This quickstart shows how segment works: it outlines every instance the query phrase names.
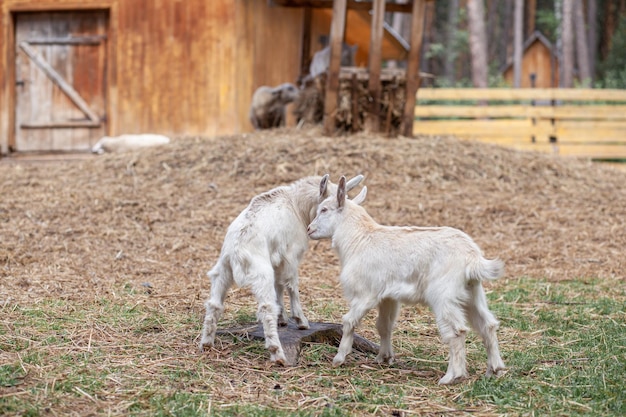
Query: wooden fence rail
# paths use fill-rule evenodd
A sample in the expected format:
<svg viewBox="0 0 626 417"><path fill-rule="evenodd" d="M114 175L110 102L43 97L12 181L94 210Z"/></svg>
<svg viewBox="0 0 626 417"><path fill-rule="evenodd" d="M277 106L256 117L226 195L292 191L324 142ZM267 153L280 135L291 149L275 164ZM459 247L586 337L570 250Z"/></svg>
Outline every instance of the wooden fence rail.
<svg viewBox="0 0 626 417"><path fill-rule="evenodd" d="M418 90L413 130L414 134L454 135L460 138L499 144L522 150L531 150L600 159L626 159L626 90L585 89L464 89L424 88Z"/></svg>

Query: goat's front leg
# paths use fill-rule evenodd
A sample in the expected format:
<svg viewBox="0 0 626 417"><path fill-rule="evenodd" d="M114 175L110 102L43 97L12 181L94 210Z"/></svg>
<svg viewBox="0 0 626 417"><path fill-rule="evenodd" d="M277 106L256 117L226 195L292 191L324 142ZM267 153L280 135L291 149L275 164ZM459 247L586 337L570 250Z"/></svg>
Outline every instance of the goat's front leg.
<svg viewBox="0 0 626 417"><path fill-rule="evenodd" d="M275 281L274 285L276 294L276 300L280 310L278 316L278 322L279 326L287 326L288 322L288 318L287 313L285 309L284 302L284 285L279 282L280 281Z"/></svg>
<svg viewBox="0 0 626 417"><path fill-rule="evenodd" d="M299 296L299 281L297 264L286 263L283 268L279 276L277 276L277 280L286 285L290 299L291 315L297 323L299 329L309 329L309 323L303 312Z"/></svg>
<svg viewBox="0 0 626 417"><path fill-rule="evenodd" d="M359 299L357 300L352 300L350 310L343 317L343 332L340 344L336 355L333 360L333 366L336 367L342 365L345 361L346 356L352 351L354 332L355 329L365 315L373 306L366 300Z"/></svg>
<svg viewBox="0 0 626 417"><path fill-rule="evenodd" d="M309 329L309 324L308 320L305 316L302 308L299 296L298 282L297 275L296 276L295 282L293 282L288 286L288 290L290 298L291 308L291 314L297 323L299 329Z"/></svg>

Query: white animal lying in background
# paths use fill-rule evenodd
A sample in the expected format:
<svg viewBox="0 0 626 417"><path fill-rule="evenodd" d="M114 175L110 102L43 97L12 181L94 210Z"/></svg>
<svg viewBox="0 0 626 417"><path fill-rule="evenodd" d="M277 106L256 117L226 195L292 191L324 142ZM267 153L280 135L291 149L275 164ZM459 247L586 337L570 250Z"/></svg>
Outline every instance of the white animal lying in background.
<svg viewBox="0 0 626 417"><path fill-rule="evenodd" d="M136 150L144 148L162 145L170 143L170 139L166 136L155 134L124 134L116 137L104 136L91 148L93 153L101 154L105 152L123 152Z"/></svg>
<svg viewBox="0 0 626 417"><path fill-rule="evenodd" d="M340 279L345 295L350 304L350 310L343 318L343 334L337 354L333 360L334 367L343 364L352 347L354 329L369 310L378 306L379 313L376 325L381 341L377 362L392 362L394 355L391 343L391 333L399 311L399 304L427 304L434 313L442 340L450 346L450 357L447 371L439 384L454 383L467 376L465 347L466 319L482 337L487 353L487 376L498 374L506 368L500 355L496 333L499 323L488 308L481 281L498 279L503 273L504 265L500 260L485 259L476 243L462 231L448 227L393 227L377 224L360 205L364 201L367 191L366 187L352 200L346 200L345 178L341 177L336 197L329 197L319 205L316 219L309 225L308 234L313 239L332 238L332 244L339 256L342 267Z"/></svg>
<svg viewBox="0 0 626 417"><path fill-rule="evenodd" d="M334 184L328 184L328 174L323 177L307 177L286 186L281 186L256 196L231 224L227 231L218 261L208 274L211 280L211 296L205 303L206 311L200 344L201 351L206 345L213 346L218 322L223 310L226 293L234 283L241 287L250 287L258 302L257 317L262 324L265 337L265 345L271 353L271 361L285 365L286 358L278 336L277 325L287 325L287 316L283 301L283 293L287 288L291 303L291 314L300 329L309 329L309 322L305 317L300 304L298 270L302 258L308 246L307 227L315 215L319 203L338 187ZM364 179L361 174L344 184L344 192L356 186Z"/></svg>

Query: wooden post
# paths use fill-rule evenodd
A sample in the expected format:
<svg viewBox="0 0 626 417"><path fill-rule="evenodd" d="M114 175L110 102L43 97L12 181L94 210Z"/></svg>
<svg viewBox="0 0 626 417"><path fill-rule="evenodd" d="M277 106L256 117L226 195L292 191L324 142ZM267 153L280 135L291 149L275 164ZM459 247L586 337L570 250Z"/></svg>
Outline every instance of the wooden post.
<svg viewBox="0 0 626 417"><path fill-rule="evenodd" d="M310 62L311 42L311 33L312 13L312 9L309 7L304 8L303 23L302 35L301 42L301 53L300 62L301 66L300 71L300 78L304 77L304 75L309 73Z"/></svg>
<svg viewBox="0 0 626 417"><path fill-rule="evenodd" d="M356 132L360 129L360 125L359 106L358 107L359 101L359 88L358 84L357 73L356 72L352 74L351 87L352 121L351 132Z"/></svg>
<svg viewBox="0 0 626 417"><path fill-rule="evenodd" d="M424 21L426 0L414 0L413 4L411 24L411 32L410 49L408 59L406 77L406 97L403 116L402 134L408 137L412 136L416 97L417 90L419 86L419 74L421 46L423 37Z"/></svg>
<svg viewBox="0 0 626 417"><path fill-rule="evenodd" d="M385 0L374 0L374 6L371 27L371 36L369 56L369 76L368 89L371 100L367 122L367 129L373 132L380 132L380 106L381 84L380 80L381 66L381 53L382 45L385 4Z"/></svg>
<svg viewBox="0 0 626 417"><path fill-rule="evenodd" d="M334 0L333 5L332 18L329 43L330 47L330 59L326 86L324 110L324 131L326 135L333 135L335 130L335 119L338 103L339 76L341 60L342 44L344 36L346 18L347 0Z"/></svg>

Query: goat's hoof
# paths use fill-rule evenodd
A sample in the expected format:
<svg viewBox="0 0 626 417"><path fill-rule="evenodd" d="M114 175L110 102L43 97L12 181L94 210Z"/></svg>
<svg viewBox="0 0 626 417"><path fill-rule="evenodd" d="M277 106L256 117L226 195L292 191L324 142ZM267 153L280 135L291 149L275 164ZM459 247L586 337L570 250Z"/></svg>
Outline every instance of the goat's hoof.
<svg viewBox="0 0 626 417"><path fill-rule="evenodd" d="M384 356L378 355L375 360L376 363L379 364L385 364L392 365L394 361L394 356Z"/></svg>
<svg viewBox="0 0 626 417"><path fill-rule="evenodd" d="M287 362L286 358L284 354L281 355L277 354L276 355L272 354L270 360L274 363L281 366L285 366Z"/></svg>
<svg viewBox="0 0 626 417"><path fill-rule="evenodd" d="M332 365L333 367L337 367L341 366L345 362L345 358L341 358L335 357L333 360Z"/></svg>
<svg viewBox="0 0 626 417"><path fill-rule="evenodd" d="M439 380L438 384L441 385L450 385L457 384L469 376L464 374L457 376L445 374L444 377Z"/></svg>
<svg viewBox="0 0 626 417"><path fill-rule="evenodd" d="M292 318L295 322L297 326L298 329L301 330L309 329L310 327L309 323L307 319L303 317L299 317L293 316Z"/></svg>
<svg viewBox="0 0 626 417"><path fill-rule="evenodd" d="M498 368L494 370L495 369L488 368L486 373L486 377L500 377L506 374L507 370L506 368L502 367L503 368Z"/></svg>
<svg viewBox="0 0 626 417"><path fill-rule="evenodd" d="M200 353L204 352L207 348L210 348L214 346L214 341L212 340L206 339L208 340L202 340L199 344L199 351Z"/></svg>

